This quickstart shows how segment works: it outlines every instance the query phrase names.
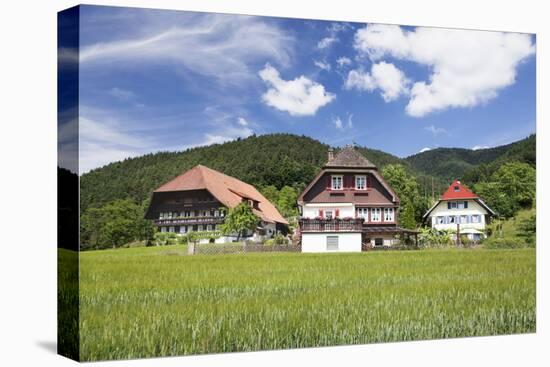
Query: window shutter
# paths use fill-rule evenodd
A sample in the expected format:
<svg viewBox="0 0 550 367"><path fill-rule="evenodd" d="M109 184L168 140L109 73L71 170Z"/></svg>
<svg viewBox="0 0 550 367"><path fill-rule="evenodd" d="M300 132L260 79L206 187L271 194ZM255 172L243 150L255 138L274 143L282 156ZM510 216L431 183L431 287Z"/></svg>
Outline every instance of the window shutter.
<svg viewBox="0 0 550 367"><path fill-rule="evenodd" d="M339 217L339 209L335 209L335 217Z"/></svg>
<svg viewBox="0 0 550 367"><path fill-rule="evenodd" d="M370 188L372 185L371 175L369 174L367 174L366 177L366 182L367 188Z"/></svg>
<svg viewBox="0 0 550 367"><path fill-rule="evenodd" d="M468 207L468 201L464 201L464 208L467 209Z"/></svg>
<svg viewBox="0 0 550 367"><path fill-rule="evenodd" d="M319 211L319 215L322 219L324 217L324 213L322 209L320 210Z"/></svg>
<svg viewBox="0 0 550 367"><path fill-rule="evenodd" d="M353 174L350 178L351 182L350 183L350 187L354 189L356 188L356 176L354 175Z"/></svg>
<svg viewBox="0 0 550 367"><path fill-rule="evenodd" d="M329 175L327 175L327 189L330 190L331 188L331 176Z"/></svg>
<svg viewBox="0 0 550 367"><path fill-rule="evenodd" d="M451 202L447 202L448 209L451 209Z"/></svg>

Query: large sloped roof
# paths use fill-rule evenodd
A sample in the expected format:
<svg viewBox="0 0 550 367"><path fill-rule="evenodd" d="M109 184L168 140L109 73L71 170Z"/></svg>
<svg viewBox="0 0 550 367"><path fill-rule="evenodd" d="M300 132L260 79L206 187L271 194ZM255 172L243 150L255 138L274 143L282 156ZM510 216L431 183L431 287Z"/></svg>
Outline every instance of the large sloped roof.
<svg viewBox="0 0 550 367"><path fill-rule="evenodd" d="M287 222L269 200L268 200L253 186L237 179L202 165L198 165L187 171L161 186L154 191L155 193L166 192L197 190L206 189L220 202L227 207L231 208L237 206L243 199L251 199L257 201L259 210L253 209L254 213L264 221L288 224Z"/></svg>
<svg viewBox="0 0 550 367"><path fill-rule="evenodd" d="M376 168L376 166L360 153L355 150L353 146L350 145L345 147L338 152L333 159L329 160L325 165L325 167L330 168L340 167L351 168Z"/></svg>

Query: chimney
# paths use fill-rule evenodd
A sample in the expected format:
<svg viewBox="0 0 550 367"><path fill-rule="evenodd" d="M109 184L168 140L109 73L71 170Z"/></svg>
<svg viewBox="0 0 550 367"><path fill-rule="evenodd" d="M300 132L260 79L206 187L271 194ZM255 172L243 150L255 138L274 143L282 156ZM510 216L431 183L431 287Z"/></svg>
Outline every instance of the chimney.
<svg viewBox="0 0 550 367"><path fill-rule="evenodd" d="M334 158L334 151L332 147L329 147L328 152L328 162L332 161Z"/></svg>

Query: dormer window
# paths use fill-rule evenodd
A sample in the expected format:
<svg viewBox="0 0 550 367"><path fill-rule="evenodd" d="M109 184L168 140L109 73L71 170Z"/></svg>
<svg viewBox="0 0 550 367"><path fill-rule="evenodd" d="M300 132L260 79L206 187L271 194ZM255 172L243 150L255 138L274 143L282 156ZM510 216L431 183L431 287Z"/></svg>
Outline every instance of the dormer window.
<svg viewBox="0 0 550 367"><path fill-rule="evenodd" d="M358 175L360 176L355 176L355 189L358 190L365 190L367 187L367 183L366 176L364 175Z"/></svg>
<svg viewBox="0 0 550 367"><path fill-rule="evenodd" d="M343 178L343 176L341 175L333 175L331 178L331 186L332 190L342 190Z"/></svg>
<svg viewBox="0 0 550 367"><path fill-rule="evenodd" d="M456 192L460 191L460 187L458 186L454 186L454 191Z"/></svg>

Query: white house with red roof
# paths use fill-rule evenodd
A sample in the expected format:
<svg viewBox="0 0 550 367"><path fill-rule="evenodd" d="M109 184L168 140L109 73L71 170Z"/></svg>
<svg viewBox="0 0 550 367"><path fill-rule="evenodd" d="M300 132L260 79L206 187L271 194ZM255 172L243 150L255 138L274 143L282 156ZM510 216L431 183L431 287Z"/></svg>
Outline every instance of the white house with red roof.
<svg viewBox="0 0 550 367"><path fill-rule="evenodd" d="M486 225L495 213L481 198L456 179L449 187L435 204L428 210L424 216L424 221L430 224L432 228L439 230L459 230L461 234L466 235L471 240L475 241L479 240L485 236Z"/></svg>

